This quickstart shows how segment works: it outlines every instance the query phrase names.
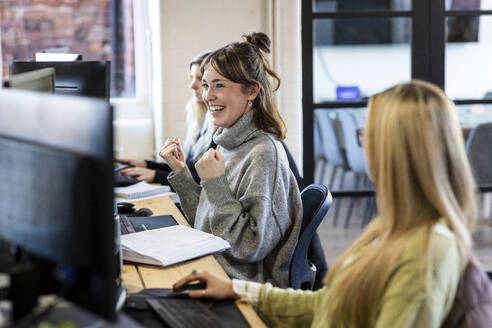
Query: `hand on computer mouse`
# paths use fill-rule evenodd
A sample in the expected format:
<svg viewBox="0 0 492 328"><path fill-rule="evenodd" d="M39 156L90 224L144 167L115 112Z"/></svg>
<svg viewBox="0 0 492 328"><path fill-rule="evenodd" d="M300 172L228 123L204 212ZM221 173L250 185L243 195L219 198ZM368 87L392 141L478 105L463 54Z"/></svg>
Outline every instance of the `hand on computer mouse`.
<svg viewBox="0 0 492 328"><path fill-rule="evenodd" d="M206 289L189 290L189 298L207 298L219 300L228 299L235 299L239 297L234 291L232 287L232 280L207 271L206 270L199 272L194 272L184 277L174 284L173 287L174 289L181 288L193 281L198 281L206 283Z"/></svg>
<svg viewBox="0 0 492 328"><path fill-rule="evenodd" d="M154 180L156 172L153 170L147 168L139 167L133 167L131 168L122 169L120 172L123 174L129 175L140 181L145 181L151 184Z"/></svg>

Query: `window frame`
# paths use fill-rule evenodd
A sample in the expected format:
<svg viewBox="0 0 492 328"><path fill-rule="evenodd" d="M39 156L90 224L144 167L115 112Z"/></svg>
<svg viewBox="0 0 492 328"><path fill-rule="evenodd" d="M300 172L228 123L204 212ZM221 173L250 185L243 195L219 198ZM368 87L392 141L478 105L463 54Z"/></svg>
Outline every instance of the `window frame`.
<svg viewBox="0 0 492 328"><path fill-rule="evenodd" d="M133 5L134 29L133 33L134 39L134 53L135 75L135 97L130 98L120 97L111 97L110 102L114 107L114 116L116 120L144 119L148 117L151 110L151 98L152 94L151 89L152 74L151 69L151 65L153 57L151 42L151 29L149 17L149 2L145 1L134 0Z"/></svg>

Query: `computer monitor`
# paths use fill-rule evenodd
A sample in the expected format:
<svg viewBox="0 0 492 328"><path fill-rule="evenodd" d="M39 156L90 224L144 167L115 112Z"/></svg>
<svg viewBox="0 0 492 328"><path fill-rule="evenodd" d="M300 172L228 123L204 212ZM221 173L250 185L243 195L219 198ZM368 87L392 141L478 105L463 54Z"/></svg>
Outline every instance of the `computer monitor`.
<svg viewBox="0 0 492 328"><path fill-rule="evenodd" d="M54 68L44 68L41 69L13 75L3 82L3 86L7 88L13 88L25 90L38 91L43 92L54 93L55 87L55 72Z"/></svg>
<svg viewBox="0 0 492 328"><path fill-rule="evenodd" d="M10 66L10 74L13 75L43 68L52 67L55 69L55 93L62 94L87 96L103 98L109 101L110 93L110 61L77 61L67 62L45 61L13 61Z"/></svg>
<svg viewBox="0 0 492 328"><path fill-rule="evenodd" d="M115 244L115 227L113 214L112 113L108 102L99 99L54 95L3 88L0 92L0 204L0 238L28 253L28 259L36 258L32 267L41 268L40 262L49 268L49 272L43 271L43 277L32 273L27 282L40 281L41 286L33 287L28 292L35 295L37 289L49 285L59 285L58 292L64 297L106 319L115 320L116 316L115 306L117 297L118 261ZM17 290L10 291L15 299ZM22 261L13 265L23 265Z"/></svg>

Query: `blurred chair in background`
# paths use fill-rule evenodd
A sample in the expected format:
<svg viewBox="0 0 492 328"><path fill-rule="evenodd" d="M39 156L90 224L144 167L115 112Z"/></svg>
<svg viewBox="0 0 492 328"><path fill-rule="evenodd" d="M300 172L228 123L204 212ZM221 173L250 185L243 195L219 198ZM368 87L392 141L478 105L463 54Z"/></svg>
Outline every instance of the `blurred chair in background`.
<svg viewBox="0 0 492 328"><path fill-rule="evenodd" d="M361 189L371 189L372 185L367 175L368 169L363 147L359 144L356 131L364 127L363 117L349 110L345 111L339 111L338 118L341 126L344 139L346 157L348 165L354 176L354 190ZM345 220L344 227L348 228L352 214L355 199L352 197L349 204ZM369 220L365 218L372 213L368 212L371 198L367 197L366 196L362 223Z"/></svg>
<svg viewBox="0 0 492 328"><path fill-rule="evenodd" d="M466 150L477 184L492 184L492 171L489 166L492 162L492 123L484 123L486 124L481 124L472 129L472 130L468 136L466 143ZM484 214L486 217L490 216L490 204ZM485 204L485 199L483 199L483 200Z"/></svg>

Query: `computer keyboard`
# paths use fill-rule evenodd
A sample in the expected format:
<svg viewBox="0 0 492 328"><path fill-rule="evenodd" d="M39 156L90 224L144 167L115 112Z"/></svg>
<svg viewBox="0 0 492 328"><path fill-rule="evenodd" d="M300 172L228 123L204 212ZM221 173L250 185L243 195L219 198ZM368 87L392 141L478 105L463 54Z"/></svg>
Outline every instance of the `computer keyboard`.
<svg viewBox="0 0 492 328"><path fill-rule="evenodd" d="M159 318L171 327L182 328L191 328L195 327L199 328L208 327L223 327L219 317L208 308L207 305L198 300L169 298L148 298L146 301Z"/></svg>
<svg viewBox="0 0 492 328"><path fill-rule="evenodd" d="M140 181L129 175L120 174L117 172L115 172L114 175L114 186L117 187L122 187L132 185L137 183L140 182Z"/></svg>
<svg viewBox="0 0 492 328"><path fill-rule="evenodd" d="M120 223L120 231L121 235L132 233L136 232L135 231L135 229L128 218L124 215L120 215L120 219L119 217Z"/></svg>

